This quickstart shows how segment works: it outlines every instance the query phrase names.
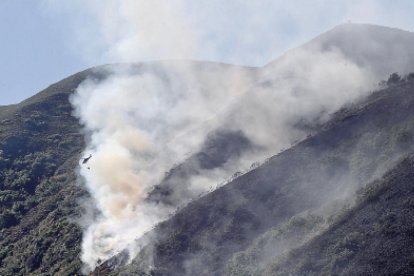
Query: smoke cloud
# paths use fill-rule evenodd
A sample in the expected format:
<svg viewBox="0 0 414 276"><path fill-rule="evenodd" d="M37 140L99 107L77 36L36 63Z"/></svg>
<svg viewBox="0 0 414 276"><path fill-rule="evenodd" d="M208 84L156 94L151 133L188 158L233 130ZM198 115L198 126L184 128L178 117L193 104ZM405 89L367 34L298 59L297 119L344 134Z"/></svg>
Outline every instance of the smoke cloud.
<svg viewBox="0 0 414 276"><path fill-rule="evenodd" d="M133 66L111 72L111 76L99 81L89 80L80 85L72 99L78 117L90 135L90 140L85 154L91 153L93 157L86 166L82 166L80 171L100 213L86 230L83 243L82 259L90 268L94 268L100 260L105 260L120 252L153 228L159 222L169 217L175 209L189 200L189 195L176 196L174 206L146 200L150 192L163 180L165 173L186 160L191 155L197 153L210 133L217 129L228 129L242 132L256 148L228 161L222 166L213 170L201 170L195 175L182 181L190 192L190 198L215 188L237 171L246 171L253 162L261 161L306 136L307 132L294 125L301 120L324 121L333 112L346 102L357 99L370 83L371 76L354 64L345 65L343 57L339 53L331 52L326 54L295 51L290 59L284 60L275 68L265 68L259 77L255 71L230 66L183 62L147 64L138 65L138 70ZM294 64L301 64L300 69Z"/></svg>
<svg viewBox="0 0 414 276"><path fill-rule="evenodd" d="M198 69L199 65L187 62L178 62L174 64L144 64L138 68L133 66L111 72L111 76L104 80L98 81L89 80L80 85L71 100L76 109L76 114L90 135L90 141L85 152L94 156L85 166L81 166L81 173L101 214L86 231L83 247L83 261L93 268L99 260L105 260L126 248L129 244L149 230L158 222L164 219L175 210L170 207L144 201L155 185L159 184L167 171L185 160L188 155L197 151L209 131L215 128L217 121L211 120L218 111L226 106L239 92L239 85L226 83L228 77L240 83L249 79L243 76L244 71L230 66L221 71L222 75L216 78L211 75L221 67L215 65L207 69ZM208 188L198 187L198 193Z"/></svg>
<svg viewBox="0 0 414 276"><path fill-rule="evenodd" d="M326 121L330 115L346 103L356 101L370 91L378 80L378 76L346 57L337 49L328 50L299 48L291 51L275 62L262 68L246 68L215 63L182 61L154 62L110 66L104 78L99 80L91 78L82 83L71 98L75 111L88 135L88 143L84 153L94 155L87 164L80 166L80 174L99 213L92 218L84 233L82 248L82 260L86 266L85 270L90 270L123 250L130 250L130 259L138 253L142 244L135 242L153 229L156 224L168 218L181 206L190 200L223 184L237 171L247 171L253 162L262 161L306 137L310 132L305 126ZM87 4L100 28L98 42L105 46L104 56L110 59L125 62L148 59L173 58L192 58L201 46L200 34L194 26L193 18L185 13L183 1L173 1L167 5L157 1L109 1L103 4L92 1ZM187 161L205 145L211 134L223 129L241 133L253 145L251 149L231 157L218 167L210 169L201 168L199 164L192 164L196 173L175 181L177 189L173 204L149 200L150 194L166 178L166 173ZM186 186L187 193L181 193L182 186Z"/></svg>

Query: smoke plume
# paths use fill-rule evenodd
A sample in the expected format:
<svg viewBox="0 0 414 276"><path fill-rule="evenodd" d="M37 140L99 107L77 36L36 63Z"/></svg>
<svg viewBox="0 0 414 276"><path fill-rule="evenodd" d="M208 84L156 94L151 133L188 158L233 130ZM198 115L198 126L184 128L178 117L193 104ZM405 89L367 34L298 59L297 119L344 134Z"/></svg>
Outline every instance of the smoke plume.
<svg viewBox="0 0 414 276"><path fill-rule="evenodd" d="M155 224L165 219L174 212L179 203L175 206L167 205L146 200L150 192L160 183L167 172L199 150L209 133L222 128L241 131L256 148L214 170L202 170L189 180L189 189L194 191L193 195L207 191L226 180L237 170L246 170L253 162L262 160L304 137L307 133L294 125L303 118L309 121L326 120L330 114L346 102L357 99L369 84L370 76L355 65L344 65L343 59L339 53L309 53L295 52L289 61L284 61L268 75L257 77L255 72L234 67L183 62L146 64L115 70L105 79L97 81L89 80L81 84L72 98L76 113L90 137L85 154L92 154L93 158L80 171L100 213L86 230L83 243L82 260L91 268L97 265L99 260L105 260L120 252L153 228ZM189 198L183 196L181 204ZM302 69L294 67L300 63ZM333 96L330 91L338 93Z"/></svg>
<svg viewBox="0 0 414 276"><path fill-rule="evenodd" d="M91 267L126 248L126 246L152 228L154 224L166 218L173 210L168 206L156 205L145 200L149 192L160 182L167 171L185 160L186 156L197 151L209 131L214 128L214 115L227 104L238 92L238 86L232 83L232 87L222 79L211 76L212 72L217 72L214 67L203 72L197 68L198 64L177 62L177 65L159 63L155 65L145 64L136 73L133 67L114 71L107 79L98 81L89 80L80 85L71 100L76 109L76 114L90 135L90 139L85 154L92 154L93 158L85 166L81 166L81 174L101 214L95 220L85 233L83 248L83 260ZM221 72L235 81L242 82L249 78L243 77L243 71L230 66Z"/></svg>
<svg viewBox="0 0 414 276"><path fill-rule="evenodd" d="M141 249L131 246L159 223L168 218L183 204L200 194L207 192L225 182L237 171L247 171L253 162L261 161L309 135L306 128L299 126L325 121L339 108L346 103L357 100L372 88L377 79L371 72L348 59L338 50L297 49L287 53L283 58L263 68L246 68L215 63L182 61L152 62L109 66L103 79L89 78L80 85L71 99L76 114L88 135L88 144L83 154L93 156L87 164L80 166L80 174L98 211L90 220L84 234L82 246L82 260L89 270L127 248L131 259ZM180 0L165 6L159 1L110 1L100 9L94 9L96 19L99 23L101 36L99 40L106 46L105 56L125 62L148 58L189 58L200 47L199 36L189 17L183 16L183 6ZM252 149L230 158L220 167L206 170L193 163L197 173L179 181L190 191L190 196L176 193L174 205L148 199L150 194L166 177L166 173L183 163L202 148L210 134L223 129L241 133L253 145Z"/></svg>

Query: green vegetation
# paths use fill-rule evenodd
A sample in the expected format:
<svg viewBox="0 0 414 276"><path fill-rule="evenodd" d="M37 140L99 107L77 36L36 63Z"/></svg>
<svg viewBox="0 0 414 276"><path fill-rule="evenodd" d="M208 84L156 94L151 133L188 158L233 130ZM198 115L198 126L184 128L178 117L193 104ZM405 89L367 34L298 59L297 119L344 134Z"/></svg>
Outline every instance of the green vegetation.
<svg viewBox="0 0 414 276"><path fill-rule="evenodd" d="M79 275L81 264L79 257L80 252L81 230L75 220L79 218L81 210L77 203L78 199L88 195L76 183L75 169L83 143L83 136L79 133L80 127L76 119L71 116L72 109L68 100L69 93L84 78L83 73L67 79L57 85L53 85L36 96L17 105L0 107L0 271L0 275Z"/></svg>

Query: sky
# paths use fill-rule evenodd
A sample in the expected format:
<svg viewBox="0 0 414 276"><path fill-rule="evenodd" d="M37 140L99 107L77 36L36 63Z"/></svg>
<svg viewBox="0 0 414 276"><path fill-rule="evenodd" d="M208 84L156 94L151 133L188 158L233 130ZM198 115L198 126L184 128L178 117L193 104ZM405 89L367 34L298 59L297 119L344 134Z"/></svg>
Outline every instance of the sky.
<svg viewBox="0 0 414 276"><path fill-rule="evenodd" d="M206 60L253 66L261 66L278 57L292 47L296 47L339 24L348 22L377 24L414 31L414 1L406 0L387 1L383 0L316 0L312 1L302 0L260 0L256 1L240 0L204 0L194 1L186 0L154 1L136 0L41 0L37 1L25 0L0 0L0 33L1 37L0 50L0 105L4 105L17 103L37 93L51 84L79 71L95 65L119 62L134 62L164 59L187 59Z"/></svg>

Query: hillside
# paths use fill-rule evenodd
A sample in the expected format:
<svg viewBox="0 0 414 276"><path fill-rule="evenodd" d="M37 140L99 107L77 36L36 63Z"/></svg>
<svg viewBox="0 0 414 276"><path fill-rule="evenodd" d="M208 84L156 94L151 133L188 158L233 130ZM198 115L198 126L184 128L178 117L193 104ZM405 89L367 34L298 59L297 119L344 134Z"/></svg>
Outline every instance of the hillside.
<svg viewBox="0 0 414 276"><path fill-rule="evenodd" d="M77 168L81 153L85 146L85 135L79 122L73 115L73 108L68 99L81 82L88 78L100 80L109 76L116 70L130 70L137 74L147 71L157 74L162 74L157 63L128 65L122 64L92 68L76 74L54 84L32 97L16 105L0 106L0 246L0 275L51 275L76 275L81 273L80 248L82 235L81 218L84 203L89 196L87 192L77 179L78 175ZM206 62L198 65L201 71L210 70L221 72L232 70L233 66ZM226 154L218 164L210 158L207 149L205 153L193 157L204 161L206 167L215 167L226 160ZM231 145L224 143L220 149L229 149L228 155L237 154L238 150ZM222 139L219 134L214 141ZM241 146L245 142L241 139ZM237 133L232 136L237 138Z"/></svg>
<svg viewBox="0 0 414 276"><path fill-rule="evenodd" d="M238 252L245 250L258 238L274 230L294 217L308 213L317 215L323 220L335 217L342 207L352 203L353 195L369 183L379 178L413 150L412 141L414 130L414 82L406 82L375 93L370 99L347 110L346 116L339 114L324 126L320 132L276 156L260 167L240 177L223 187L188 205L169 220L159 225L156 230L157 241L151 251L155 251L153 272L157 275L221 275L233 256L237 259ZM239 275L238 266L246 265L245 261L232 261L229 275ZM125 266L125 274L140 271L133 265ZM384 248L374 253L380 255L392 248ZM115 274L124 271L121 267ZM135 264L139 267L139 256ZM253 261L251 265L256 266L257 262ZM273 254L278 254L275 248Z"/></svg>
<svg viewBox="0 0 414 276"><path fill-rule="evenodd" d="M80 265L78 255L80 250L81 230L72 219L79 217L80 211L77 202L86 193L76 183L76 167L80 152L84 145L84 139L77 121L71 114L72 108L68 101L69 93L84 79L86 72L82 72L49 87L41 93L19 104L8 107L1 107L0 112L0 194L0 249L1 275L22 275L46 273L72 275L78 273Z"/></svg>
<svg viewBox="0 0 414 276"><path fill-rule="evenodd" d="M412 180L414 125L414 79L411 75L403 79L390 80L375 91L366 91L363 97L322 111L319 115L305 117L306 113L300 114L290 122L304 137L276 155L272 151L264 164L256 163L246 174L236 173L229 183L209 193L195 194L189 190L190 178L204 172L213 171L257 146L245 132L236 129L229 123L209 132L200 149L165 173L165 178L148 194L147 201L181 208L171 216L145 235L152 241L129 263L126 251L99 265L91 275L275 275L319 275L323 274L360 275L400 274L409 275L413 274L412 221ZM82 215L90 196L79 176L78 163L90 137L73 113L69 98L86 77L100 82L116 71L128 70L137 76L147 73L163 77L166 72L160 61L151 63L107 65L86 70L60 81L19 104L0 107L0 275L80 275L83 267L80 258L83 226L88 225ZM339 26L292 51L262 68L248 68L205 62L190 62L197 69L196 80L217 79L215 83L199 82L207 87L223 84L226 89L235 83L226 83L232 73L247 79L241 99L220 115L238 119L247 103L278 93L282 84L313 85L312 81L301 79L306 71L286 77L279 74L298 49L310 49L315 53L334 50L361 66L374 71L377 83L393 72L407 73L414 70L414 54L410 47L414 38L413 33L377 26L352 24ZM329 93L348 92L339 90L328 81ZM338 76L333 80L351 81L353 76ZM372 45L381 45L381 51L372 54ZM371 43L348 44L350 39ZM279 132L269 128L269 135Z"/></svg>
<svg viewBox="0 0 414 276"><path fill-rule="evenodd" d="M414 176L413 172L414 164L412 154L396 166L381 179L369 185L361 192L359 201L355 207L346 212L324 233L279 259L274 261L266 270L264 275L284 275L288 274L295 275L413 275L414 271L413 258L413 244L414 240L413 227L414 220L413 207L413 190Z"/></svg>

